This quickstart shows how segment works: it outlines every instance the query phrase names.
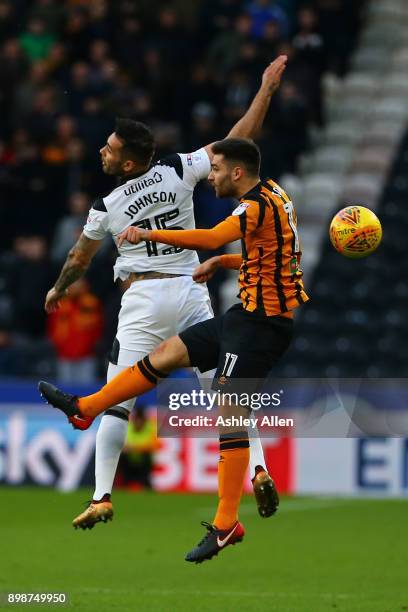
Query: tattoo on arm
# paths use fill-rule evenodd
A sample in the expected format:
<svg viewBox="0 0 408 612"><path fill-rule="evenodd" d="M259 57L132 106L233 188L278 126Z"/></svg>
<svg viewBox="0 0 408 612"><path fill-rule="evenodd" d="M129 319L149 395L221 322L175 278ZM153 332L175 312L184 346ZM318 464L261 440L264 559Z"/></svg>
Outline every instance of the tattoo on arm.
<svg viewBox="0 0 408 612"><path fill-rule="evenodd" d="M59 293L63 293L68 287L82 276L87 268L80 267L78 264L73 264L68 257L64 265L59 277L56 282L54 286Z"/></svg>
<svg viewBox="0 0 408 612"><path fill-rule="evenodd" d="M98 240L91 240L82 233L77 242L70 251L63 267L54 287L59 293L63 293L68 287L82 276L84 275L94 255L98 249L102 241Z"/></svg>

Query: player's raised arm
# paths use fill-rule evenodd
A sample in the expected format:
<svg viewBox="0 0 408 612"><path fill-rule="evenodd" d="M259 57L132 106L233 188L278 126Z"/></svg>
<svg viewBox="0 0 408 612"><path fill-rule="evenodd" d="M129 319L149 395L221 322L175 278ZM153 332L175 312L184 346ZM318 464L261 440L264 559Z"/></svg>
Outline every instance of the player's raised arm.
<svg viewBox="0 0 408 612"><path fill-rule="evenodd" d="M68 287L82 276L83 276L88 268L93 257L99 248L102 240L91 240L82 233L77 242L71 249L68 254L67 258L59 276L54 286L48 291L45 302L45 310L49 313L56 311L59 307L61 299L66 295Z"/></svg>
<svg viewBox="0 0 408 612"><path fill-rule="evenodd" d="M259 133L261 129L273 95L279 87L282 75L286 67L287 59L287 55L280 55L272 62L268 66L263 73L261 85L250 106L244 115L233 127L228 134L226 138L255 138ZM212 143L204 147L211 160L213 155Z"/></svg>

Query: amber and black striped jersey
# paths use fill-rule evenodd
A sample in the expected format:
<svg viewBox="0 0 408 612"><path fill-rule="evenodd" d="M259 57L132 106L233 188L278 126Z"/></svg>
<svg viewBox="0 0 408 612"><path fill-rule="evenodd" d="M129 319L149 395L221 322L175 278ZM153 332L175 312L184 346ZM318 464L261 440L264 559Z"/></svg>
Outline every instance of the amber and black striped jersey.
<svg viewBox="0 0 408 612"><path fill-rule="evenodd" d="M302 272L300 268L300 242L297 229L297 221L295 209L287 194L272 179L261 182L250 192L240 199L240 204L226 221L238 227L241 231L242 257L239 279L239 296L246 310L263 312L267 315L274 315L290 311L308 300L302 281Z"/></svg>
<svg viewBox="0 0 408 612"><path fill-rule="evenodd" d="M242 248L242 257L238 255L225 255L220 258L222 267L240 269L239 280L239 296L245 309L249 311L258 311L269 316L283 314L289 316L291 311L308 300L303 286L300 259L301 254L296 215L293 204L285 192L272 179L258 182L257 186L242 197L238 206L229 217L212 229L184 230L154 230L149 232L149 240L157 241L190 249L200 248L215 249L224 244L241 238Z"/></svg>

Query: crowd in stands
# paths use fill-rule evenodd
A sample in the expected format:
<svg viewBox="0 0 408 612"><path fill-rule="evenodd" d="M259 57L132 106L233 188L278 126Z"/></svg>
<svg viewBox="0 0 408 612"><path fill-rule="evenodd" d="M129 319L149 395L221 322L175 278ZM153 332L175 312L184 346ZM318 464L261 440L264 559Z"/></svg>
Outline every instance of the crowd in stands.
<svg viewBox="0 0 408 612"><path fill-rule="evenodd" d="M281 52L290 57L283 84L274 99L259 141L263 152L263 172L277 179L285 172L295 172L298 157L308 146L309 127L324 125L321 86L323 72L330 71L342 76L356 41L364 0L198 0L186 9L186 3L135 0L0 0L0 175L0 213L2 236L0 247L0 376L57 374L55 354L63 360L87 360L99 356L97 374L103 375L105 357L113 338L122 288L113 285L111 271L116 251L108 240L96 257L85 283L76 288L60 315L48 320L43 309L45 294L53 284L68 251L80 233L91 201L113 189L112 179L101 172L99 150L113 129L114 116L128 116L151 125L157 140L157 157L177 151L189 151L225 136L233 123L243 114L259 84L263 68ZM195 198L197 225L205 228L214 224L231 211L232 202L217 202L205 182L196 189ZM81 350L70 352L73 334ZM216 307L219 280L213 286Z"/></svg>

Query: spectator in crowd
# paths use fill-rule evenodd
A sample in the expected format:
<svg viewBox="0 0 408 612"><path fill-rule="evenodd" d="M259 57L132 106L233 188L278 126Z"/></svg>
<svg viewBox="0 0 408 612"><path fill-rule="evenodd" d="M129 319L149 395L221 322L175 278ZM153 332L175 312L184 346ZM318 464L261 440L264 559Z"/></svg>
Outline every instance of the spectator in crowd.
<svg viewBox="0 0 408 612"><path fill-rule="evenodd" d="M33 62L47 57L51 48L55 41L54 35L46 31L46 24L40 17L34 17L28 22L26 31L21 34L19 38L22 47L29 59Z"/></svg>
<svg viewBox="0 0 408 612"><path fill-rule="evenodd" d="M188 149L192 151L200 148L204 142L214 142L217 138L218 131L216 121L217 115L215 107L203 101L202 102L198 102L191 108L192 120L192 126L186 139L188 143Z"/></svg>
<svg viewBox="0 0 408 612"><path fill-rule="evenodd" d="M280 45L284 42L279 26L276 21L268 21L265 25L262 36L258 42L259 52L260 59L263 63L269 61L269 58L277 56Z"/></svg>
<svg viewBox="0 0 408 612"><path fill-rule="evenodd" d="M95 379L96 365L96 346L101 336L103 327L102 314L102 306L100 300L90 292L88 282L82 277L72 285L68 295L62 300L60 309L48 315L48 336L55 349L57 356L57 377L61 382L70 383L85 383Z"/></svg>
<svg viewBox="0 0 408 612"><path fill-rule="evenodd" d="M298 13L298 29L297 33L293 39L293 47L295 51L295 60L298 67L298 71L303 73L304 82L307 80L309 93L308 100L308 110L309 120L318 125L323 125L323 119L321 81L322 75L326 64L325 59L326 55L323 38L319 32L318 16L315 10L311 7L302 7Z"/></svg>
<svg viewBox="0 0 408 612"><path fill-rule="evenodd" d="M15 377L21 375L25 369L24 357L13 338L12 332L5 326L0 325L0 368L1 376L6 377Z"/></svg>
<svg viewBox="0 0 408 612"><path fill-rule="evenodd" d="M159 444L156 433L156 421L146 414L146 410L143 405L139 405L131 412L126 442L120 459L119 470L123 479L123 484L126 486L138 485L147 489L152 489L151 473L152 473L154 453L158 448Z"/></svg>
<svg viewBox="0 0 408 612"><path fill-rule="evenodd" d="M51 258L53 263L58 267L62 264L66 257L69 250L77 240L81 233L86 220L91 203L88 194L83 192L75 192L69 197L68 208L68 215L64 216L59 222L56 228L51 249Z"/></svg>
<svg viewBox="0 0 408 612"><path fill-rule="evenodd" d="M282 85L276 99L274 108L279 119L266 126L261 138L261 145L267 145L267 141L273 140L274 148L267 148L267 152L262 161L264 172L274 172L274 175L281 175L284 171L295 173L295 163L300 152L307 147L307 126L308 122L306 102L300 91L293 81L285 81Z"/></svg>
<svg viewBox="0 0 408 612"><path fill-rule="evenodd" d="M202 3L198 19L200 26L200 35L203 44L206 44L217 35L218 32L230 30L236 17L240 13L244 3L243 0L210 0L207 2Z"/></svg>
<svg viewBox="0 0 408 612"><path fill-rule="evenodd" d="M54 33L59 31L66 13L66 8L63 3L62 3L57 0L38 0L34 3L30 2L31 6L29 10L29 18L39 18L45 25L46 31Z"/></svg>
<svg viewBox="0 0 408 612"><path fill-rule="evenodd" d="M278 26L282 37L286 38L289 34L289 24L287 16L285 12L278 4L275 0L253 0L246 9L252 20L252 33L255 38L259 39L263 36L266 25L271 21L275 22Z"/></svg>
<svg viewBox="0 0 408 612"><path fill-rule="evenodd" d="M209 65L212 71L222 80L237 62L240 52L241 46L246 42L252 40L252 22L251 17L247 14L243 13L236 18L234 22L233 28L221 31L214 39L209 47L207 56ZM268 57L274 57L273 54Z"/></svg>
<svg viewBox="0 0 408 612"><path fill-rule="evenodd" d="M44 294L51 281L51 272L48 259L46 240L41 236L34 235L32 236L19 236L15 239L13 250L5 254L2 258L2 267L4 281L8 287L12 302L13 314L13 327L21 333L25 334L33 340L43 336L45 331L45 313L38 297Z"/></svg>
<svg viewBox="0 0 408 612"><path fill-rule="evenodd" d="M22 82L28 69L29 62L24 52L16 38L8 38L4 43L0 50L0 108L2 111L2 116L11 118L13 109L13 98L15 90ZM0 129L0 133L7 133L7 126L6 122L1 122Z"/></svg>
<svg viewBox="0 0 408 612"><path fill-rule="evenodd" d="M0 0L0 44L7 38L15 35L18 31L18 26L16 22L15 9L12 4L10 0Z"/></svg>

